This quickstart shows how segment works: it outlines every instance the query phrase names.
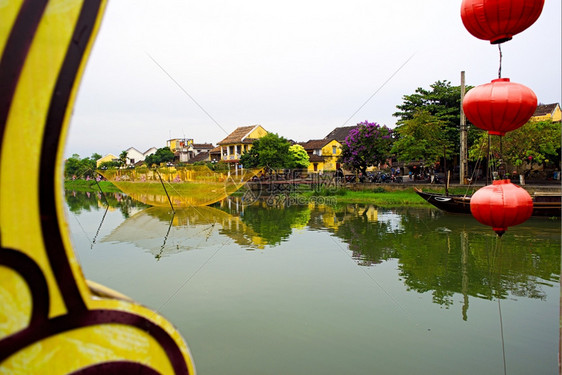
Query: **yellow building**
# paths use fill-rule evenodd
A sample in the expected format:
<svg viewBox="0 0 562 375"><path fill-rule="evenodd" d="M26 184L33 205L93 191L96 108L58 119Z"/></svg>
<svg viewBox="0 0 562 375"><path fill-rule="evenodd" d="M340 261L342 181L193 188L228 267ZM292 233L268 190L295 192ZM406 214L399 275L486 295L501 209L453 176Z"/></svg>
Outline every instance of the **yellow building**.
<svg viewBox="0 0 562 375"><path fill-rule="evenodd" d="M220 148L221 160L229 163L233 163L237 165L242 154L250 150L254 141L264 136L269 133L260 125L254 125L248 126L239 127L217 144Z"/></svg>
<svg viewBox="0 0 562 375"><path fill-rule="evenodd" d="M193 139L179 138L173 138L175 139L171 139L167 140L167 144L166 145L172 152L176 152L185 149L189 149L193 144Z"/></svg>
<svg viewBox="0 0 562 375"><path fill-rule="evenodd" d="M99 168L102 163L107 162L116 161L120 158L110 153L104 156L96 161L96 167Z"/></svg>
<svg viewBox="0 0 562 375"><path fill-rule="evenodd" d="M308 170L309 172L334 171L340 168L340 164L336 162L342 151L342 147L341 143L334 139L323 139L319 140L310 140L307 142L301 144L308 154L310 163Z"/></svg>
<svg viewBox="0 0 562 375"><path fill-rule="evenodd" d="M554 122L561 122L562 118L562 112L559 103L554 103L552 104L542 104L538 105L536 110L531 119L531 120L536 121L540 121L551 120Z"/></svg>

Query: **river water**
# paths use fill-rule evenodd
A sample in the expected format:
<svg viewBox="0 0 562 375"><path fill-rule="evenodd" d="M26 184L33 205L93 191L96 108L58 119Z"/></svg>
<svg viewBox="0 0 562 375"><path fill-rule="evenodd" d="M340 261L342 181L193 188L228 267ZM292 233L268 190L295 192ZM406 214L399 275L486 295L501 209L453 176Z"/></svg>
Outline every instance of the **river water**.
<svg viewBox="0 0 562 375"><path fill-rule="evenodd" d="M86 277L112 288L161 313L177 327L188 343L199 374L504 374L556 374L558 370L561 229L559 220L533 218L521 225L509 229L501 239L469 215L446 214L429 207L385 209L369 205L329 205L313 201L306 204L284 206L278 201L258 202L248 206L232 198L214 206L185 209L147 208L120 194L107 194L108 205L101 202L99 194L66 192L67 214L73 244Z"/></svg>

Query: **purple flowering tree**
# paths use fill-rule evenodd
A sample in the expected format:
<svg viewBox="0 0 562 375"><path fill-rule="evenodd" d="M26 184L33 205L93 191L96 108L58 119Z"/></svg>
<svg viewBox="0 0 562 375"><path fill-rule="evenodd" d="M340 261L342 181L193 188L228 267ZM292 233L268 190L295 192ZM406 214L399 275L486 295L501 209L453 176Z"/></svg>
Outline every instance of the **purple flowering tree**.
<svg viewBox="0 0 562 375"><path fill-rule="evenodd" d="M393 141L393 131L385 126L380 126L379 124L366 121L357 124L358 126L350 131L342 146L342 152L339 161L347 166L366 174L366 169L370 166L376 166L380 163L385 161L390 155L390 151Z"/></svg>

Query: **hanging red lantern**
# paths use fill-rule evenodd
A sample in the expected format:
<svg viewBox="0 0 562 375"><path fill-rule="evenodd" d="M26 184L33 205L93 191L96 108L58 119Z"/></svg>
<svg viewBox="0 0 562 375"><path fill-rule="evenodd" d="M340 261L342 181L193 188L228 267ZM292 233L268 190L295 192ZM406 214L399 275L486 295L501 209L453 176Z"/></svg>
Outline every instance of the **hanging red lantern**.
<svg viewBox="0 0 562 375"><path fill-rule="evenodd" d="M489 40L491 44L496 44L511 40L513 36L523 31L532 25L539 17L542 11L544 4L544 0L463 0L461 6L461 16L464 26L471 34L477 38L485 40Z"/></svg>
<svg viewBox="0 0 562 375"><path fill-rule="evenodd" d="M470 207L472 215L481 223L492 227L499 236L503 235L509 226L514 226L523 223L531 216L533 209L533 202L531 197L527 191L520 187L511 183L509 180L495 180L492 185L485 186L472 195L470 202Z"/></svg>
<svg viewBox="0 0 562 375"><path fill-rule="evenodd" d="M478 86L470 90L466 95L463 101L463 109L466 116L472 124L482 129L486 130L492 135L505 135L506 132L514 130L522 126L527 123L534 113L537 107L537 98L534 92L529 88L523 85L517 83L511 82L509 78L501 78L490 81L490 83Z"/></svg>

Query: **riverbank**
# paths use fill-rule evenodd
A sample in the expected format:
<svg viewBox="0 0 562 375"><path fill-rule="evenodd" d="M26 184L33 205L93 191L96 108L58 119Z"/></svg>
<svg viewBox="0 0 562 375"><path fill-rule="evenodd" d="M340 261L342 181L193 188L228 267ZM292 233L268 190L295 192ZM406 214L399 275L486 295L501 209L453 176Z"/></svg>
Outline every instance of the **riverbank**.
<svg viewBox="0 0 562 375"><path fill-rule="evenodd" d="M350 204L354 203L365 204L373 204L384 207L403 206L432 206L414 192L414 186L423 190L423 191L435 193L445 193L445 187L441 185L419 184L421 185L406 183L408 184L349 184L343 187L337 188L322 188L318 190L303 191L297 194L306 200L312 197L332 197L334 202L341 204ZM118 188L109 181L99 181L99 187L95 180L69 180L64 183L65 190L97 192L101 189L104 192L121 192ZM560 185L550 185L546 186L536 185L527 185L523 187L531 194L538 192L556 192L560 193ZM449 189L449 194L466 194L470 195L481 186L452 185Z"/></svg>
<svg viewBox="0 0 562 375"><path fill-rule="evenodd" d="M304 192L300 194L306 198L322 196L323 197L333 197L338 204L350 204L354 203L365 204L373 204L383 207L408 206L431 206L414 191L414 186L408 185L386 184L358 184L356 185L350 185L337 189L323 189L316 191ZM435 193L445 193L445 188L437 185L426 185L423 190ZM456 187L448 189L450 194L471 194L465 187Z"/></svg>
<svg viewBox="0 0 562 375"><path fill-rule="evenodd" d="M120 192L122 191L109 181L100 181L97 183L94 179L88 180L76 179L78 180L64 180L64 189L69 190L85 192L99 192L101 187L102 192Z"/></svg>

